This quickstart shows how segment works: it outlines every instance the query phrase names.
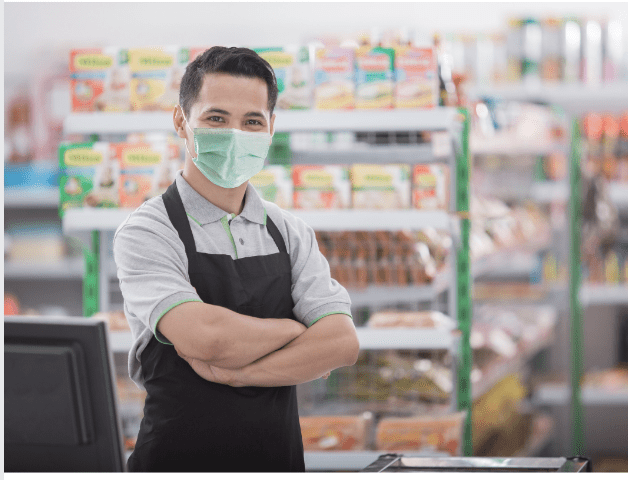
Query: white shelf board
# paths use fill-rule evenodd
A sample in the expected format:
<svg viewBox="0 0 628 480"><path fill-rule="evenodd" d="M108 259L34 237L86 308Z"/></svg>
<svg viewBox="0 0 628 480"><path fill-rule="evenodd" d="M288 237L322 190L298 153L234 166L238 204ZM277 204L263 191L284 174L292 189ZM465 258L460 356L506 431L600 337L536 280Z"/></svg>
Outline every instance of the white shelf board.
<svg viewBox="0 0 628 480"><path fill-rule="evenodd" d="M595 305L628 305L628 284L613 285L595 284L582 284L579 295L582 306Z"/></svg>
<svg viewBox="0 0 628 480"><path fill-rule="evenodd" d="M581 388L581 400L584 405L598 406L601 405L628 405L628 389L613 391L608 391L600 388L586 387ZM570 403L571 399L571 388L563 384L544 384L537 387L534 393L534 404L539 405L565 405Z"/></svg>
<svg viewBox="0 0 628 480"><path fill-rule="evenodd" d="M4 192L4 208L57 208L59 204L59 192L58 188L15 188L5 187Z"/></svg>
<svg viewBox="0 0 628 480"><path fill-rule="evenodd" d="M302 219L315 230L338 231L365 230L363 231L420 229L430 226L438 229L451 230L453 218L446 211L400 210L376 210L341 209L337 210L289 210L293 214ZM94 230L106 230L115 231L134 209L98 209L84 208L82 209L72 209L65 212L62 221L64 233L83 232Z"/></svg>
<svg viewBox="0 0 628 480"><path fill-rule="evenodd" d="M392 452L382 451L313 451L304 451L306 471L358 471L363 469L375 461L381 456ZM402 451L400 452L394 452L410 457L424 456L425 457L445 457L449 456L440 452L430 452Z"/></svg>
<svg viewBox="0 0 628 480"><path fill-rule="evenodd" d="M418 164L438 162L448 162L450 157L436 157L433 153L431 144L424 145L411 145L403 146L399 145L385 146L375 146L363 148L357 148L345 150L313 150L303 151L297 150L292 152L292 164L348 164L361 163L394 164L398 163L405 164Z"/></svg>
<svg viewBox="0 0 628 480"><path fill-rule="evenodd" d="M530 86L520 84L486 87L475 87L470 89L470 97L476 98L480 96L487 96L507 100L531 102L543 102L561 107L568 114L579 115L594 111L623 113L628 107L628 83L622 82L611 84L603 84L597 87L577 84L565 84Z"/></svg>
<svg viewBox="0 0 628 480"><path fill-rule="evenodd" d="M444 329L393 328L377 328L359 327L356 328L361 350L407 349L410 350L443 350L450 349L454 343L454 332Z"/></svg>
<svg viewBox="0 0 628 480"><path fill-rule="evenodd" d="M301 110L276 110L275 132L311 131L404 131L445 130L451 128L456 120L458 113L455 108L440 107L431 109L358 110L345 111ZM96 113L72 113L64 119L64 134L104 134L155 131L174 131L172 112L148 112Z"/></svg>
<svg viewBox="0 0 628 480"><path fill-rule="evenodd" d="M533 138L527 139L520 139L503 136L497 136L493 138L485 138L475 135L471 135L469 141L469 147L472 155L488 155L511 156L534 156L543 155L545 156L557 151L566 151L567 147L563 144L547 142L541 142L537 139Z"/></svg>
<svg viewBox="0 0 628 480"><path fill-rule="evenodd" d="M549 203L557 201L567 201L569 197L569 185L565 182L557 182L547 181L545 182L537 182L532 186L531 197L536 201L542 203Z"/></svg>
<svg viewBox="0 0 628 480"><path fill-rule="evenodd" d="M4 276L5 280L25 280L44 279L49 280L82 279L84 275L84 258L77 258L75 259L67 259L57 262L28 262L6 261L4 264Z"/></svg>

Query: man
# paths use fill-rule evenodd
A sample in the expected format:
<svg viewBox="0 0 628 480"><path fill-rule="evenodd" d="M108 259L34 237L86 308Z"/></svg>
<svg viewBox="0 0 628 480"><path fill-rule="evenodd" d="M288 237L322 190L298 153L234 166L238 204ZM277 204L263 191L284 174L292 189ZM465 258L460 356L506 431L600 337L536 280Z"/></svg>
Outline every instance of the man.
<svg viewBox="0 0 628 480"><path fill-rule="evenodd" d="M173 113L174 127L187 146L185 166L167 192L144 203L115 231L114 253L125 309L135 340L129 356L130 377L148 392L136 447L128 462L129 471L304 471L303 448L296 401L296 385L326 376L332 369L355 364L359 348L346 290L330 277L329 265L318 249L313 230L296 217L261 198L247 180L262 168L274 131L277 84L271 66L250 49L213 47L195 59L187 68L180 87L180 104Z"/></svg>

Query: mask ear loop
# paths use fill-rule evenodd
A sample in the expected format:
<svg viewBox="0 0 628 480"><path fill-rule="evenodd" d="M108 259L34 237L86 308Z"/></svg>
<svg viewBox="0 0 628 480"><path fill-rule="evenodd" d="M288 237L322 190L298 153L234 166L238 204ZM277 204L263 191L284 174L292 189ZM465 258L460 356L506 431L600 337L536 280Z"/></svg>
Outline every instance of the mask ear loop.
<svg viewBox="0 0 628 480"><path fill-rule="evenodd" d="M198 158L198 154L197 157L193 157L190 151L189 150L187 142L187 136L184 140L186 148L187 151L192 159L194 159ZM189 125L184 113L183 108L180 106L182 114L183 117L186 124L186 126L189 130ZM193 132L191 129L190 132L191 130L193 134Z"/></svg>

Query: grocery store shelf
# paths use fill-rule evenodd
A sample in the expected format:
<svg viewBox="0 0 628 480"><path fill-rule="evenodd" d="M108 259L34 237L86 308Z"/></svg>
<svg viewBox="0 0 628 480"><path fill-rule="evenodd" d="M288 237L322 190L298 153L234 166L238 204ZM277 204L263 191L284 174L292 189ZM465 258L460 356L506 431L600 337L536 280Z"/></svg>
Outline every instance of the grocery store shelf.
<svg viewBox="0 0 628 480"><path fill-rule="evenodd" d="M628 405L628 389L610 391L599 388L585 386L581 390L581 396L583 404L588 405ZM533 398L533 403L540 406L545 405L565 405L570 403L571 399L571 388L564 384L545 384L538 386L535 390Z"/></svg>
<svg viewBox="0 0 628 480"><path fill-rule="evenodd" d="M4 208L57 208L59 204L59 193L58 188L4 188Z"/></svg>
<svg viewBox="0 0 628 480"><path fill-rule="evenodd" d="M548 444L552 438L555 422L550 416L542 414L534 417L533 422L532 434L522 449L517 452L513 457L522 458L537 457Z"/></svg>
<svg viewBox="0 0 628 480"><path fill-rule="evenodd" d="M380 456L391 452L383 451L323 451L319 452L313 451L304 451L306 471L358 471L363 469L375 461ZM405 451L403 452L394 452L408 456L444 457L449 455L439 452L419 452Z"/></svg>
<svg viewBox="0 0 628 480"><path fill-rule="evenodd" d="M530 278L531 274L538 264L538 255L537 251L546 248L545 244L536 246L522 247L521 252L514 249L501 250L478 258L472 261L471 268L473 278L488 276L502 278Z"/></svg>
<svg viewBox="0 0 628 480"><path fill-rule="evenodd" d="M544 103L555 105L560 107L567 113L578 115L593 111L599 111L613 113L621 113L628 108L628 85L624 83L617 83L613 84L605 84L598 87L585 85L570 85L566 84L534 86L527 86L520 84L470 88L470 97L476 98L481 97L499 98L505 100Z"/></svg>
<svg viewBox="0 0 628 480"><path fill-rule="evenodd" d="M368 110L334 111L312 110L290 111L276 110L275 132L308 131L408 131L445 130L451 128L457 116L456 108L444 108L424 109ZM165 131L174 130L172 112L130 112L126 113L76 113L66 116L64 123L64 134L89 134L96 133L103 134L148 131Z"/></svg>
<svg viewBox="0 0 628 480"><path fill-rule="evenodd" d="M523 139L510 136L500 135L490 138L486 138L475 135L470 135L470 150L472 155L488 155L511 156L529 156L548 155L557 151L566 151L567 147L564 143L540 142L538 138Z"/></svg>
<svg viewBox="0 0 628 480"><path fill-rule="evenodd" d="M531 197L536 201L540 203L549 203L557 201L567 201L569 194L569 186L564 182L555 182L548 181L544 182L538 182L533 185L531 191Z"/></svg>
<svg viewBox="0 0 628 480"><path fill-rule="evenodd" d="M325 150L293 151L291 160L292 164L343 164L366 163L389 164L394 163L410 164L440 162L446 161L448 157L438 157L434 155L431 144L425 144L421 145L414 145L402 146L398 145L388 146L376 146L361 148L355 148L348 150Z"/></svg>
<svg viewBox="0 0 628 480"><path fill-rule="evenodd" d="M421 229L430 226L437 229L451 230L453 218L446 211L400 210L369 210L348 209L344 210L289 210L293 214L302 219L315 230L338 231L365 230L363 231ZM85 208L68 210L64 214L62 222L64 233L92 231L90 230L106 230L115 231L118 227L134 210L130 209L98 209Z"/></svg>
<svg viewBox="0 0 628 480"><path fill-rule="evenodd" d="M585 284L581 287L579 296L581 304L584 306L595 305L628 305L628 284L615 285L595 284Z"/></svg>
<svg viewBox="0 0 628 480"><path fill-rule="evenodd" d="M506 360L501 360L494 368L490 369L487 373L477 384L472 386L472 397L473 401L477 400L489 391L500 381L507 376L516 373L523 371L527 363L537 354L544 349L550 346L554 343L554 333L552 329L552 333L538 340L526 351L517 355L513 358Z"/></svg>
<svg viewBox="0 0 628 480"><path fill-rule="evenodd" d="M38 280L65 280L82 279L84 274L84 258L73 258L64 260L57 262L30 262L6 261L4 264L4 276L5 280Z"/></svg>

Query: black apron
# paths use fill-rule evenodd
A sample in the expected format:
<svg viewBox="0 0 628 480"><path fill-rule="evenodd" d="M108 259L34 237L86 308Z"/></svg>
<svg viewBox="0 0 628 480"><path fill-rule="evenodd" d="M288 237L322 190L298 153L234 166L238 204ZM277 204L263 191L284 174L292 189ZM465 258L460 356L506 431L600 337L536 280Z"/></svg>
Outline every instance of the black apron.
<svg viewBox="0 0 628 480"><path fill-rule="evenodd" d="M135 449L128 461L128 471L177 471L182 472L253 471L258 472L305 471L295 386L269 387L233 387L204 380L176 352L174 346L163 344L153 337L141 355L141 366L147 393L142 421ZM175 182L162 196L169 217L185 246L189 267L190 280L203 302L224 307L242 314L260 318L290 318L295 320L291 292L291 266L285 243L275 224L268 216L266 228L280 251L275 254L233 260L230 255L199 253Z"/></svg>

